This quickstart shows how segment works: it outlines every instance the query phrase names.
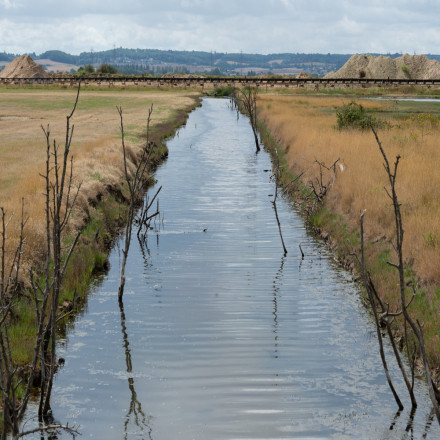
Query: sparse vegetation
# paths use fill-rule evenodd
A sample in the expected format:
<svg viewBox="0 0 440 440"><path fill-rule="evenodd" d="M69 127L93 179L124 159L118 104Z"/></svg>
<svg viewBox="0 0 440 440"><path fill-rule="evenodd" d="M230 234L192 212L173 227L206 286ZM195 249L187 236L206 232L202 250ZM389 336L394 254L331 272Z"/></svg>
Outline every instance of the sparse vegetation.
<svg viewBox="0 0 440 440"><path fill-rule="evenodd" d="M395 235L393 217L384 187L386 183L375 140L370 131L358 130L335 130L336 110L345 105L342 98L310 96L263 96L258 97L260 117L268 127L274 138L279 139L284 148L287 165L295 176L303 172L302 182L314 181L319 175L319 169L312 165L317 158L329 166L339 156L341 166L331 190L327 195L324 206L311 219L311 224L326 237L330 236L340 247L339 257L348 267L354 264L345 258L347 253L344 242L348 236L353 243L358 244L359 212L367 208L365 244L367 265L373 276L376 287L384 296L384 300L395 310L399 296L397 275L388 264L391 248L390 241ZM402 158L399 168L399 197L402 204L402 219L405 229L404 258L406 282L417 281L422 289L418 290L412 309L415 319L424 322L424 332L429 361L434 366L440 366L440 299L438 294L440 281L440 245L434 237L440 237L440 226L437 221L440 214L440 180L437 165L440 154L435 136L427 136L428 132L437 132L436 123L427 122L437 118L436 114L421 117L424 134L422 138L418 117L410 115L425 108L433 109L433 103L381 102L364 100L360 103L366 113L385 115L391 121L390 128L379 133L390 157L400 154Z"/></svg>

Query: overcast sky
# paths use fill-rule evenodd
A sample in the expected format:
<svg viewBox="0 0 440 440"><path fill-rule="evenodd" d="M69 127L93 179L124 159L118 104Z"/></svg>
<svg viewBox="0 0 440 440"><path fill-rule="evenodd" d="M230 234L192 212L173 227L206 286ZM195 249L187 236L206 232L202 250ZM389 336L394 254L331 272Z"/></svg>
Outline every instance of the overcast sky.
<svg viewBox="0 0 440 440"><path fill-rule="evenodd" d="M0 50L13 53L34 52L39 54L47 50L57 49L76 54L85 51L109 50L114 47L183 50L198 50L223 52L270 53L292 52L349 53L377 52L382 53L440 53L440 0L332 0L108 0L0 0Z"/></svg>

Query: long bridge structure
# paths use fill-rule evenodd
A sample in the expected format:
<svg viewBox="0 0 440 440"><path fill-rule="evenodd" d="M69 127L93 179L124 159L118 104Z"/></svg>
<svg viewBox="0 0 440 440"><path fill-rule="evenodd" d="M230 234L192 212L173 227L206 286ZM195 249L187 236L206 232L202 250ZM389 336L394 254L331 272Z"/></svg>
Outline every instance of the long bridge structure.
<svg viewBox="0 0 440 440"><path fill-rule="evenodd" d="M191 87L214 88L228 85L237 87L248 86L263 87L267 89L272 87L303 88L319 89L324 88L369 88L373 87L384 88L389 88L407 86L415 86L427 88L440 88L440 79L398 79L350 78L297 78L293 77L269 78L239 76L229 77L212 77L180 76L159 77L139 76L103 76L94 75L81 77L66 75L45 78L0 78L0 84L22 85L31 84L45 84L76 85L80 80L82 84L109 87L116 86Z"/></svg>

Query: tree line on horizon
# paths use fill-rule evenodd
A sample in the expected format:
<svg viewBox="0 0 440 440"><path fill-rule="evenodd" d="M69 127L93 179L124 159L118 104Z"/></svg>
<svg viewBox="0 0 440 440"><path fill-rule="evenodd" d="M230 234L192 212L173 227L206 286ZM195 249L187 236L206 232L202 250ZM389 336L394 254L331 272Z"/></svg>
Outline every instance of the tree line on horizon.
<svg viewBox="0 0 440 440"><path fill-rule="evenodd" d="M269 68L273 66L275 61L281 61L275 64L280 67L287 67L299 64L315 63L332 64L339 69L354 54L308 53L281 53L267 54L233 53L210 51L182 51L151 49L130 49L121 47L103 51L95 51L82 52L78 55L74 55L58 50L50 50L38 55L34 52L28 54L34 59L48 59L66 64L81 65L106 63L115 64L142 64L139 62L155 61L165 63L185 64L196 66L200 65L222 67L226 66L230 67L232 62L236 65L246 65L246 67L264 67ZM0 61L12 61L16 56L23 55L3 52L0 55ZM396 58L402 55L401 53L385 54L371 53L372 56L384 55ZM427 54L428 58L440 60L440 55Z"/></svg>

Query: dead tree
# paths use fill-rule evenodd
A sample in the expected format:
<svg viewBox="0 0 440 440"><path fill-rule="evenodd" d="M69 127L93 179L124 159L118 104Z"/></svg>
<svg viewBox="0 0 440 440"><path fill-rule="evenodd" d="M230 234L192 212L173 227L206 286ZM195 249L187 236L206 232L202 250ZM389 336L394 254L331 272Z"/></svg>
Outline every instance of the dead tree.
<svg viewBox="0 0 440 440"><path fill-rule="evenodd" d="M152 152L157 147L155 143L150 140L150 127L151 117L153 110L153 105L150 106L148 113L146 139L136 163L134 172L130 172L127 162L127 151L125 143L125 136L123 120L123 112L121 107L117 107L120 118L120 124L125 180L129 190L129 205L126 218L125 235L125 242L123 250L123 257L122 261L120 283L118 291L118 299L121 303L125 285L125 270L131 239L133 226L136 210L140 203L144 192L145 181Z"/></svg>
<svg viewBox="0 0 440 440"><path fill-rule="evenodd" d="M3 207L0 207L0 249L1 253L0 258L0 370L0 388L2 396L2 402L3 420L1 438L6 440L9 430L13 437L18 436L19 432L20 410L21 404L17 396L17 390L22 384L22 380L19 369L13 359L9 335L9 326L10 322L13 318L14 307L19 293L19 280L23 250L25 243L24 228L27 221L24 217L23 200L22 203L22 208L20 228L18 243L11 258L7 258L7 229L13 216L8 217L6 212Z"/></svg>
<svg viewBox="0 0 440 440"><path fill-rule="evenodd" d="M405 290L403 258L403 237L404 233L399 202L397 197L396 188L397 173L400 156L397 156L392 170L389 162L378 136L376 129L371 126L384 161L384 166L390 185L390 189L385 189L393 204L396 233L396 241L392 244L397 256L398 263L387 262L393 267L397 269L399 274L399 286L400 292L399 307L394 311L390 311L390 307L379 295L366 268L364 253L364 220L365 211L360 213L361 251L361 258L357 254L352 247L353 253L361 268L363 282L374 316L382 361L389 385L400 409L402 409L402 404L392 384L385 358L382 339L381 327L386 327L396 360L409 393L413 410L418 406L414 395L415 357L417 349L416 343L410 350L410 339L407 329L408 322L415 336L419 346L419 350L424 366L430 397L434 407L434 412L439 420L438 405L438 391L432 380L427 359L422 329L422 325L417 321L417 325L409 312L409 308L416 294L416 285L412 284L412 297L407 301ZM403 315L405 333L404 337L407 355L410 363L411 380L409 378L399 352L392 329L392 325L395 319Z"/></svg>
<svg viewBox="0 0 440 440"><path fill-rule="evenodd" d="M258 89L248 86L245 87L239 90L239 95L235 94L235 99L239 101L238 104L239 107L244 114L249 117L253 133L256 146L256 151L259 152L260 148L258 136L257 121L257 101Z"/></svg>
<svg viewBox="0 0 440 440"><path fill-rule="evenodd" d="M376 303L376 299L373 294L372 285L369 281L365 267L364 248L364 234L363 219L365 212L364 210L360 215L361 250L361 255L360 260L355 252L356 259L357 258L361 268L362 276L364 287L367 293L368 300L372 310L375 323L377 338L378 338L380 355L382 363L387 380L389 386L397 404L401 411L404 407L395 389L389 372L385 354L381 329L381 321L379 318ZM382 320L388 318L382 316Z"/></svg>
<svg viewBox="0 0 440 440"><path fill-rule="evenodd" d="M397 156L392 168L374 126L370 126L374 135L378 146L384 161L384 168L386 172L389 183L389 189L386 189L387 194L392 202L394 213L396 240L392 244L397 258L397 262L388 262L389 265L393 267L398 271L399 281L400 304L405 325L408 323L412 330L417 340L419 352L421 358L424 366L426 380L430 398L437 418L440 424L440 411L437 399L438 391L433 382L430 369L424 341L423 330L423 324L416 320L409 314L405 291L406 286L404 276L403 249L403 245L404 231L399 200L397 195L396 186L397 173L400 160L400 155Z"/></svg>
<svg viewBox="0 0 440 440"><path fill-rule="evenodd" d="M7 225L5 210L0 211L2 237L1 254L0 343L0 361L1 383L4 412L3 417L2 438L6 438L9 429L14 440L28 433L19 433L19 423L25 413L35 379L40 375L40 397L38 415L40 422L51 421L50 401L54 374L56 369L55 349L56 345L56 325L59 318L57 313L62 282L68 262L81 232L76 235L66 253L62 246L63 235L77 198L80 185L75 190L73 183L73 163L70 156L70 150L74 127L70 122L77 106L80 88L78 87L75 103L71 112L67 117L65 142L61 152L56 140L52 144L49 127L43 129L46 140L46 168L43 176L45 183L46 245L46 255L43 273L36 277L31 267L30 277L36 314L36 334L31 363L26 368L26 383L20 400L17 399L17 388L23 385L23 371L19 370L13 361L9 344L8 327L19 287L19 274L24 243L24 228L26 221L22 210L19 243L7 269L5 254L6 250L5 242ZM63 425L51 424L51 426L63 429ZM46 431L48 426L39 428L40 431Z"/></svg>
<svg viewBox="0 0 440 440"><path fill-rule="evenodd" d="M277 201L279 181L280 169L279 159L278 152L277 148L275 146L274 152L275 150L275 158L276 160L272 177L275 183L275 187L274 198L272 202L278 226L281 242L283 247L284 255L285 257L287 254L287 250L284 241L282 233L281 226L278 214L276 202Z"/></svg>
<svg viewBox="0 0 440 440"><path fill-rule="evenodd" d="M318 177L313 180L309 181L309 187L311 190L309 194L305 196L305 200L310 202L306 208L306 213L308 217L314 214L320 204L322 204L326 195L335 182L337 175L337 168L336 166L340 159L339 157L330 167L327 167L324 162L317 161L316 159L314 163L318 164L319 168L319 179ZM332 173L328 181L326 183L324 180L324 169Z"/></svg>
<svg viewBox="0 0 440 440"><path fill-rule="evenodd" d="M31 271L31 280L33 288L37 313L38 333L37 331L38 345L36 356L40 358L41 372L40 400L38 414L40 421L50 419L51 413L50 402L54 375L57 367L56 356L56 333L58 318L58 307L62 283L67 265L82 231L78 231L66 253L62 244L63 235L76 202L81 184L74 188L73 175L73 158L70 153L70 149L74 131L74 125L71 126L71 119L75 112L78 102L80 90L79 86L72 111L66 118L66 130L64 144L61 149L56 140L52 140L49 126L42 127L46 140L46 170L42 176L45 182L46 239L46 257L43 283L38 282Z"/></svg>
<svg viewBox="0 0 440 440"><path fill-rule="evenodd" d="M368 284L369 288L373 294L373 298L376 300L381 309L379 313L379 317L381 325L385 325L387 329L387 333L392 346L395 357L411 399L412 408L417 408L417 403L414 392L415 364L415 346L414 348L412 356L410 355L409 342L407 335L405 335L405 343L407 350L408 359L410 363L411 383L409 379L401 358L392 329L392 325L396 317L402 316L402 311L391 312L390 310L389 304L386 304L378 293L372 280L368 273ZM415 291L406 307L408 308L411 304L415 296Z"/></svg>

